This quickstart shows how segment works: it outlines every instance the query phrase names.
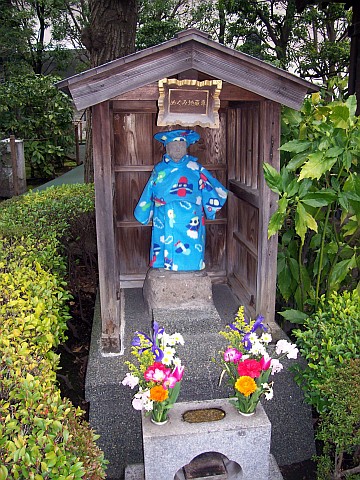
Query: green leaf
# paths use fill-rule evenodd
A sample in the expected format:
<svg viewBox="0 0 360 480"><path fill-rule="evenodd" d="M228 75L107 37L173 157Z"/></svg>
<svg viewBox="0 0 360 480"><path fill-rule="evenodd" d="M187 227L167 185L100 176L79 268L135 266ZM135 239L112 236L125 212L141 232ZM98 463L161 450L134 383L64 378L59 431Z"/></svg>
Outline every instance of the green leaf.
<svg viewBox="0 0 360 480"><path fill-rule="evenodd" d="M292 140L280 146L279 150L284 151L296 153L298 153L302 152L306 150L311 146L311 142L307 141L296 140Z"/></svg>
<svg viewBox="0 0 360 480"><path fill-rule="evenodd" d="M330 158L338 157L343 154L344 150L344 148L337 146L336 146L329 148L325 153L325 157Z"/></svg>
<svg viewBox="0 0 360 480"><path fill-rule="evenodd" d="M264 162L263 166L264 176L267 183L270 189L276 193L281 194L282 192L282 178L279 172L273 167L269 164Z"/></svg>
<svg viewBox="0 0 360 480"><path fill-rule="evenodd" d="M293 309L289 309L282 312L278 312L281 316L290 322L296 324L303 324L306 318L307 320L308 316L308 315L301 311Z"/></svg>
<svg viewBox="0 0 360 480"><path fill-rule="evenodd" d="M346 101L346 105L349 109L350 117L354 117L356 113L357 103L356 96L354 95L350 95Z"/></svg>
<svg viewBox="0 0 360 480"><path fill-rule="evenodd" d="M333 107L330 115L331 119L334 124L335 128L347 129L349 125L349 108L345 105L337 105Z"/></svg>
<svg viewBox="0 0 360 480"><path fill-rule="evenodd" d="M288 203L288 201L286 197L282 197L278 202L278 209L271 217L269 222L268 231L268 238L275 234L279 231L283 224L286 216L286 211Z"/></svg>
<svg viewBox="0 0 360 480"><path fill-rule="evenodd" d="M299 202L296 209L295 218L295 229L297 233L301 239L302 245L304 242L306 233L308 229L314 230L316 233L318 228L315 220L312 215L307 212L303 205Z"/></svg>
<svg viewBox="0 0 360 480"><path fill-rule="evenodd" d="M355 254L349 259L343 260L336 264L332 270L329 279L329 284L331 291L337 289L341 283L352 269L356 267L356 256Z"/></svg>
<svg viewBox="0 0 360 480"><path fill-rule="evenodd" d="M276 211L271 217L269 222L268 229L268 238L269 238L277 233L281 228L284 222L286 216L286 212L280 213L282 212Z"/></svg>
<svg viewBox="0 0 360 480"><path fill-rule="evenodd" d="M300 153L291 158L291 159L286 165L286 169L290 171L294 171L301 167L305 162L307 159L307 152L305 152Z"/></svg>
<svg viewBox="0 0 360 480"><path fill-rule="evenodd" d="M278 276L277 280L279 289L282 295L286 301L288 300L292 292L292 287L291 289L292 281L292 276L289 268L284 263L284 267L281 271L280 273L278 270Z"/></svg>
<svg viewBox="0 0 360 480"><path fill-rule="evenodd" d="M7 480L8 476L8 472L7 468L3 465L1 465L0 468L0 480Z"/></svg>
<svg viewBox="0 0 360 480"><path fill-rule="evenodd" d="M313 193L309 193L305 195L305 196L301 198L302 203L304 203L310 206L315 207L321 207L326 206L332 202L336 199L336 195L334 191L333 191L329 189L325 192L326 191L318 191Z"/></svg>
<svg viewBox="0 0 360 480"><path fill-rule="evenodd" d="M332 166L336 163L337 158L325 158L322 152L317 152L309 155L309 159L302 168L300 173L299 180L306 178L310 178L314 179L315 178L319 180L322 175L326 172L330 170Z"/></svg>

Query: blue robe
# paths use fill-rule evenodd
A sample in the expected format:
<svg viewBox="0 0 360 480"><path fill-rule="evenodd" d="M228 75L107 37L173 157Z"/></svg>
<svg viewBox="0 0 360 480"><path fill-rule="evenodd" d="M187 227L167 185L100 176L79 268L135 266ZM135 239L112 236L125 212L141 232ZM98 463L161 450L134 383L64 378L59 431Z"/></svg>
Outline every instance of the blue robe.
<svg viewBox="0 0 360 480"><path fill-rule="evenodd" d="M217 211L226 203L227 191L217 179L198 163L195 157L186 155L178 162L173 161L169 155L165 154L161 162L156 165L153 170L134 212L135 218L141 223L145 225L153 220L150 256L150 267L178 271L200 270L205 267L204 259L205 249L205 218L214 219Z"/></svg>

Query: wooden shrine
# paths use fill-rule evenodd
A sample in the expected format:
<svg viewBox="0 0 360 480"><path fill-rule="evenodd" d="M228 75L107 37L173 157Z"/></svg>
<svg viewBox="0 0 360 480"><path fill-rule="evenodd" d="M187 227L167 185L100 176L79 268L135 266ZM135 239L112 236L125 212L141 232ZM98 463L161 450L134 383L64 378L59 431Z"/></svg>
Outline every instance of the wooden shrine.
<svg viewBox="0 0 360 480"><path fill-rule="evenodd" d="M151 226L141 226L133 217L133 211L154 165L161 160L164 147L152 137L158 131L185 127L180 125L158 126L157 120L159 112L159 81L166 79L209 81L220 80L222 84L218 114L218 127L214 128L198 125L192 126L201 136L200 141L189 148L189 152L227 187L230 193L226 207L221 210L216 219L207 223L206 269L213 282L227 282L239 300L251 314L261 313L273 321L275 306L277 248L277 237L267 238L268 219L276 208L276 195L271 192L264 181L262 163L267 162L279 169L280 110L282 104L299 110L306 93L318 90L310 83L266 63L210 40L207 35L195 29L189 29L180 33L172 40L116 60L61 81L58 86L70 93L77 109L92 107L93 120L94 175L96 198L96 212L103 352L116 353L120 351L121 309L121 288L141 287L148 269Z"/></svg>

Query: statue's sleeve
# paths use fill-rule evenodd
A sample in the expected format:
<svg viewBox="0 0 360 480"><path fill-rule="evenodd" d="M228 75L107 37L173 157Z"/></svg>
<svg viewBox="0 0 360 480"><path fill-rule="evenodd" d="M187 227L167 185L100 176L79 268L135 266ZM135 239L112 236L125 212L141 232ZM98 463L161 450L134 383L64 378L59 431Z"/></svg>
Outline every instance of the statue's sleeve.
<svg viewBox="0 0 360 480"><path fill-rule="evenodd" d="M136 207L134 211L134 216L138 222L145 225L149 223L153 216L154 207L153 194L153 190L155 174L154 169L144 189Z"/></svg>
<svg viewBox="0 0 360 480"><path fill-rule="evenodd" d="M216 212L222 208L227 200L227 196L228 192L226 188L209 172L202 166L200 171L202 183L202 199L204 211L207 218L211 220L215 219Z"/></svg>

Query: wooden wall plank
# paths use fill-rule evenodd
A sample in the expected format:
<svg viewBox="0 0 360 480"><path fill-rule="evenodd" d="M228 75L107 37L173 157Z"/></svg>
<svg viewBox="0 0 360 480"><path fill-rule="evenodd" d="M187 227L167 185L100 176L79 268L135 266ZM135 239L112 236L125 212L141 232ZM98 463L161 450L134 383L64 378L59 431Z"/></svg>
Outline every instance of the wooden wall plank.
<svg viewBox="0 0 360 480"><path fill-rule="evenodd" d="M277 209L277 195L269 189L265 181L262 168L259 171L259 181L260 203L262 207L260 211L259 226L259 259L257 275L257 288L256 311L263 314L268 322L274 322L276 290L277 264L277 235L267 238L268 223L272 214ZM260 143L260 166L264 162L269 162L272 166L278 170L280 169L280 153L279 155L281 107L278 103L267 101L260 103L260 129L259 133Z"/></svg>
<svg viewBox="0 0 360 480"><path fill-rule="evenodd" d="M146 165L153 165L152 151L153 149L153 141L152 136L143 132L151 132L154 114L148 113L137 114L133 113L115 112L113 117L114 131L114 162L115 166Z"/></svg>
<svg viewBox="0 0 360 480"><path fill-rule="evenodd" d="M159 96L158 82L152 82L152 83L132 90L116 97L112 100L121 102L130 100L143 101L157 101ZM226 82L223 82L220 94L220 101L256 101L263 100L263 97L249 91ZM205 75L200 73L198 80L200 81L216 79L209 75ZM182 75L174 75L173 78L178 78ZM116 109L118 104L116 103Z"/></svg>
<svg viewBox="0 0 360 480"><path fill-rule="evenodd" d="M113 190L113 179L111 149L111 127L109 103L105 102L93 107L92 119L93 123L93 148L95 195L95 203L97 234L97 241L99 272L99 280L102 327L102 350L107 353L120 353L120 301L118 277L118 268L117 253L115 247Z"/></svg>

